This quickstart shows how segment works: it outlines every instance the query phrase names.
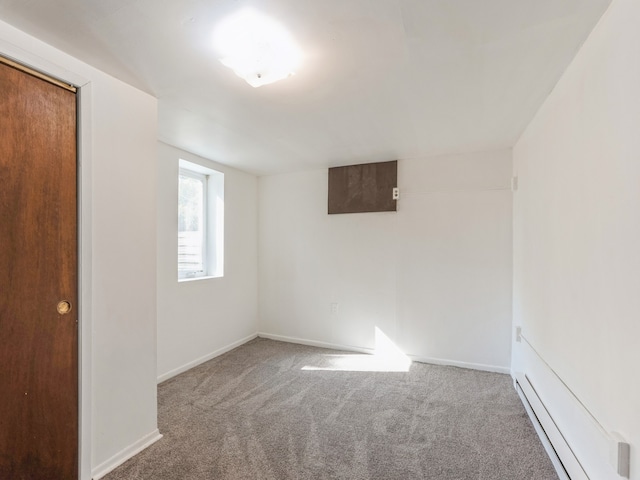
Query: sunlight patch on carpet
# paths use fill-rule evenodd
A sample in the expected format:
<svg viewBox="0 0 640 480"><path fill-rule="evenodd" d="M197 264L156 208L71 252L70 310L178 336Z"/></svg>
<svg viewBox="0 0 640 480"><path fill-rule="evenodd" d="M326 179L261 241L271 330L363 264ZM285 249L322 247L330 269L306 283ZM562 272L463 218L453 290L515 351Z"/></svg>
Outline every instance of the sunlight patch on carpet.
<svg viewBox="0 0 640 480"><path fill-rule="evenodd" d="M412 362L389 338L381 329L375 326L375 344L376 346L374 354L326 354L321 356L321 361L316 365L307 365L302 368L303 371L349 371L372 372L408 372Z"/></svg>

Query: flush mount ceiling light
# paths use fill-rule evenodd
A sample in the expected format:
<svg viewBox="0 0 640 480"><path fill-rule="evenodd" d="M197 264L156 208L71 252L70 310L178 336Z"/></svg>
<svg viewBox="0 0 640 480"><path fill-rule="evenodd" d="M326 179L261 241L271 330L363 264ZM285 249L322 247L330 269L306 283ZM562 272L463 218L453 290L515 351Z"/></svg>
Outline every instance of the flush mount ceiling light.
<svg viewBox="0 0 640 480"><path fill-rule="evenodd" d="M244 9L223 21L216 29L214 36L214 42L221 55L220 61L253 87L257 87L283 79L295 73L301 61L301 52L289 33L276 21L252 9Z"/></svg>

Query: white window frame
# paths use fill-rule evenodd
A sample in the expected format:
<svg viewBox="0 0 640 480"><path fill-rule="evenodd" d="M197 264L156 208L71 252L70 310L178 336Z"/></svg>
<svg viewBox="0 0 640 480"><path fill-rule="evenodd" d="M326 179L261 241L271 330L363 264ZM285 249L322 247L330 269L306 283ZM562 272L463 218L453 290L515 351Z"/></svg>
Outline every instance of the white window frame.
<svg viewBox="0 0 640 480"><path fill-rule="evenodd" d="M203 197L204 206L203 241L203 271L184 272L178 271L177 277L179 282L198 280L219 277L223 277L224 255L224 173L212 169L200 164L180 159L178 176L183 175L202 180L204 184ZM178 262L176 257L176 268L178 268ZM176 247L176 256L179 251ZM178 234L176 228L176 240Z"/></svg>

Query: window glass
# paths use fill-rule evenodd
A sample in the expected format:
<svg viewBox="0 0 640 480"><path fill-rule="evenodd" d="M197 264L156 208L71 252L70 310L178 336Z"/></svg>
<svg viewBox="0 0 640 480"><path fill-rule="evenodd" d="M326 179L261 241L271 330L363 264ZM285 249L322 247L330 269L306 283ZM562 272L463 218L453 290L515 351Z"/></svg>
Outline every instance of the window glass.
<svg viewBox="0 0 640 480"><path fill-rule="evenodd" d="M207 177L181 168L179 177L178 224L178 270L179 278L188 278L206 275L205 267L206 263L206 205Z"/></svg>

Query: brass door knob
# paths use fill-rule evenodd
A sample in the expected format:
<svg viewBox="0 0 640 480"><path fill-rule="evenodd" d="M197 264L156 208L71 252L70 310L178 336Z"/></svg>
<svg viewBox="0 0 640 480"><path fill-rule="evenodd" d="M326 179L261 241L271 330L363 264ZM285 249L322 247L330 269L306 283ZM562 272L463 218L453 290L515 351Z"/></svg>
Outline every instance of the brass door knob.
<svg viewBox="0 0 640 480"><path fill-rule="evenodd" d="M57 305L57 310L60 315L62 315L66 314L70 312L72 308L71 303L68 301L60 301Z"/></svg>

